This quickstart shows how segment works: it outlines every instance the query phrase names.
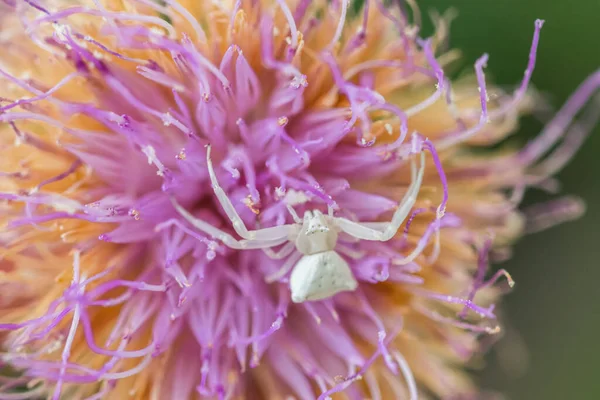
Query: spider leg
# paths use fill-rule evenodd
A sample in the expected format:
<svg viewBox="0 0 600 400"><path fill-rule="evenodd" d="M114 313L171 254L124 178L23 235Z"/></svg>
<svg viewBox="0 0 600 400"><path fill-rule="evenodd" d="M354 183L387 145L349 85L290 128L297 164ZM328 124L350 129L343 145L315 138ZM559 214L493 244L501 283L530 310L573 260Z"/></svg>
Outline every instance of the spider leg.
<svg viewBox="0 0 600 400"><path fill-rule="evenodd" d="M287 237L291 230L289 225L276 226L257 230L248 230L243 221L235 209L231 201L219 184L216 176L210 156L211 152L211 146L207 145L207 165L212 187L215 194L220 203L231 222L234 229L238 235L247 240L272 240L276 238L280 238Z"/></svg>
<svg viewBox="0 0 600 400"><path fill-rule="evenodd" d="M335 211L333 207L332 207L329 203L327 207L328 209L328 215L330 218L334 218L334 211Z"/></svg>
<svg viewBox="0 0 600 400"><path fill-rule="evenodd" d="M344 232L359 239L375 241L386 241L390 239L394 236L414 205L423 180L425 164L425 155L422 151L420 154L420 166L418 172L416 170L415 161L411 159L411 172L412 182L407 191L403 199L397 208L390 222L379 226L379 223L368 223L364 224L339 217L335 219L337 226ZM374 227L381 227L382 229L377 229Z"/></svg>
<svg viewBox="0 0 600 400"><path fill-rule="evenodd" d="M292 217L296 224L297 223L302 223L302 219L300 218L295 210L291 205L287 204L286 203L286 207L288 211Z"/></svg>
<svg viewBox="0 0 600 400"><path fill-rule="evenodd" d="M440 242L439 219L437 223L431 224L423 237L419 241L416 246L410 254L405 257L398 259L393 259L391 264L398 265L405 265L410 263L419 256L428 244L432 233L435 234L434 245L433 253L429 258L428 262L432 262L438 257L440 249Z"/></svg>
<svg viewBox="0 0 600 400"><path fill-rule="evenodd" d="M355 260L358 260L363 258L364 257L366 253L362 251L353 249L349 246L344 245L338 242L338 243L335 249L338 253L343 254Z"/></svg>
<svg viewBox="0 0 600 400"><path fill-rule="evenodd" d="M294 251L295 247L295 243L291 241L285 245L278 251L274 251L269 248L264 248L263 251L269 258L274 259L282 259L288 256Z"/></svg>
<svg viewBox="0 0 600 400"><path fill-rule="evenodd" d="M303 254L299 252L289 257L279 270L267 276L265 280L268 284L279 280L285 276L297 263L303 256Z"/></svg>
<svg viewBox="0 0 600 400"><path fill-rule="evenodd" d="M285 225L277 228L285 227L288 230L283 234L276 234L271 229L272 237L263 237L259 239L250 239L238 240L226 232L219 229L204 221L193 216L172 197L171 202L179 214L195 228L221 241L227 246L234 249L261 249L273 247L284 243L288 240L288 233L295 226ZM263 231L272 228L268 228Z"/></svg>

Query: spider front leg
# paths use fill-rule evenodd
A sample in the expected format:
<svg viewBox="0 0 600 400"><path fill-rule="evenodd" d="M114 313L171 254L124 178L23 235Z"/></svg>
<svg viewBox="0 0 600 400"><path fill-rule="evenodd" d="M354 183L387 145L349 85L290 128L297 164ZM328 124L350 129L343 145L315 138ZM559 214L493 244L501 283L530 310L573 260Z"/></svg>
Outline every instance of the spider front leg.
<svg viewBox="0 0 600 400"><path fill-rule="evenodd" d="M220 203L231 222L234 229L238 235L247 240L272 240L277 237L287 237L290 232L290 225L285 225L272 227L256 230L248 230L243 221L234 207L231 201L219 184L213 166L210 156L211 154L211 146L207 145L207 165L212 187L215 194Z"/></svg>
<svg viewBox="0 0 600 400"><path fill-rule="evenodd" d="M423 180L425 164L425 155L422 151L420 154L420 166L418 172L416 170L415 160L411 160L411 174L412 182L408 190L389 223L363 223L355 222L342 217L334 218L335 223L342 231L352 236L362 240L381 241L386 241L392 238L397 232L403 222L411 210L415 203ZM382 229L377 229L374 227L381 227Z"/></svg>
<svg viewBox="0 0 600 400"><path fill-rule="evenodd" d="M203 232L221 241L227 246L231 248L240 250L247 249L263 249L277 246L289 241L288 235L293 233L295 225L284 225L276 228L286 228L278 232L270 228L268 228L257 232L270 230L270 236L264 235L259 239L250 239L238 240L226 232L219 229L204 221L193 216L172 197L171 202L179 214L194 227Z"/></svg>

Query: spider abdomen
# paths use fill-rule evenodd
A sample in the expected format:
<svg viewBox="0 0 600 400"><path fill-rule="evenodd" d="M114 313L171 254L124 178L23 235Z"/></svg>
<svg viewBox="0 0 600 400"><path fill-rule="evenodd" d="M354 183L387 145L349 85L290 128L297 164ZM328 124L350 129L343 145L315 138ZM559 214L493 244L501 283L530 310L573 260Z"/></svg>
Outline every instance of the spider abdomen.
<svg viewBox="0 0 600 400"><path fill-rule="evenodd" d="M335 251L332 250L303 256L293 269L290 278L290 283L292 302L299 303L306 301L314 301L328 298L342 291L350 291L355 290L358 285L347 262Z"/></svg>

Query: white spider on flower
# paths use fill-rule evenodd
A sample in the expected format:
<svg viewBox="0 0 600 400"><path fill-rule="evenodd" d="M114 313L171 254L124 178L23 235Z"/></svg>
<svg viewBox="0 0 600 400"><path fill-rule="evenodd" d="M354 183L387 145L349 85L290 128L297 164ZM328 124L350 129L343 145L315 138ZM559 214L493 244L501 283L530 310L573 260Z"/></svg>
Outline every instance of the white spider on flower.
<svg viewBox="0 0 600 400"><path fill-rule="evenodd" d="M238 240L231 235L192 215L173 198L172 202L177 211L197 229L221 241L228 247L241 250L254 249L263 249L270 258L281 259L291 254L296 249L297 253L289 257L280 270L268 277L267 281L271 282L280 279L292 269L290 278L291 300L296 303L326 299L340 292L356 290L358 284L348 264L336 251L338 233L343 232L360 240L385 241L393 238L415 203L424 176L425 158L423 149L419 150L420 158L420 166L417 172L416 161L411 158L411 183L404 197L398 206L390 222L355 222L342 217L334 217L333 208L329 207L327 216L317 209L306 211L301 219L292 207L287 205L295 223L249 231L228 197L218 183L210 157L211 149L210 144L207 148L207 164L210 178L215 195L231 222L236 233L244 239ZM412 261L421 252L419 247L402 260L396 260L394 264L404 264ZM338 247L338 251L342 252L357 259L358 255ZM278 252L269 251L273 247L286 243Z"/></svg>

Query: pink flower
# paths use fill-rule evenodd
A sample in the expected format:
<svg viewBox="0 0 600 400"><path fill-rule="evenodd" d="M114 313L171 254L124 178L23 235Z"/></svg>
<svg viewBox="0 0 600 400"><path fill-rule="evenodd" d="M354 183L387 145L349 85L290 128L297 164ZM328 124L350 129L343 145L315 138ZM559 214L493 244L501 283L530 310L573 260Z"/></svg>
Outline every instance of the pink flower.
<svg viewBox="0 0 600 400"><path fill-rule="evenodd" d="M551 188L552 176L570 158L598 117L596 106L576 124L573 119L599 87L600 71L590 77L536 139L522 149L475 154L471 149L491 147L513 132L520 115L536 105L529 88L542 21L537 21L524 80L513 95L485 85L486 54L475 63L474 78L451 84L442 69L455 55L444 51L448 20L439 18L435 36L421 40L418 26L377 0L369 1L355 18L347 1L182 1L126 0L122 1L4 0L0 4L0 151L0 197L3 209L0 314L4 354L0 362L18 373L0 379L0 398L107 399L277 398L324 399L338 391L350 399L454 397L478 392L460 366L480 351L478 337L499 332L493 305L512 278L503 270L487 276L488 257L507 256L512 242L524 232L581 215L582 202L569 197L525 214L515 209L526 187ZM312 291L317 283L297 263L304 255L329 251L334 268L347 263L342 286L330 281L316 301L290 290L290 270L300 271L292 281ZM307 234L307 225L295 222L291 214L318 211L303 246L293 240ZM348 228L354 222L395 222L367 226L368 233ZM208 148L215 176L209 177ZM259 234L245 231L275 227Z"/></svg>

